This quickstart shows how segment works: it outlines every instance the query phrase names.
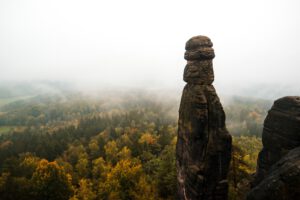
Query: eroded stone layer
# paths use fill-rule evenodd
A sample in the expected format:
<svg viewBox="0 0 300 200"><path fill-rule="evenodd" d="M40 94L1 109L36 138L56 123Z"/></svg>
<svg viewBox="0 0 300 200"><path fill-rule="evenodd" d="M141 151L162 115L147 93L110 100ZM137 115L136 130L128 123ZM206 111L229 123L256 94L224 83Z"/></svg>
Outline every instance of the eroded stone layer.
<svg viewBox="0 0 300 200"><path fill-rule="evenodd" d="M247 200L294 200L299 199L300 195L300 146L292 150L272 166L262 181L248 193Z"/></svg>
<svg viewBox="0 0 300 200"><path fill-rule="evenodd" d="M197 60L195 61L188 61L188 62L184 70L184 74L183 78L185 82L203 85L210 85L212 84L214 80L214 76L212 60Z"/></svg>
<svg viewBox="0 0 300 200"><path fill-rule="evenodd" d="M228 187L227 176L231 155L231 137L228 132L225 125L225 114L219 99L213 86L211 85L214 79L212 59L215 57L210 39L204 36L197 36L190 39L186 44L186 49L185 58L188 62L184 71L184 79L187 83L183 91L179 112L178 130L177 149L176 147L177 165L178 189L179 199L190 200L202 199L203 200L223 200L227 199Z"/></svg>
<svg viewBox="0 0 300 200"><path fill-rule="evenodd" d="M264 124L263 135L262 133L263 148L259 155L257 164L258 164L255 180L253 183L253 186L257 185L263 180L273 164L277 162L291 150L295 148L300 146L300 97L290 96L281 98L275 101L265 120Z"/></svg>

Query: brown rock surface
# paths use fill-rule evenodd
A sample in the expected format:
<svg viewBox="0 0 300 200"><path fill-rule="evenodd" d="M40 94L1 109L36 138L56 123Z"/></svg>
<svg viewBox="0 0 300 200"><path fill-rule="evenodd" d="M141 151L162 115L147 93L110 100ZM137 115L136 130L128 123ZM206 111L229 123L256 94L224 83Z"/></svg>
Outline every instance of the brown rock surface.
<svg viewBox="0 0 300 200"><path fill-rule="evenodd" d="M295 200L300 198L300 147L299 147L292 150L287 154L278 162L273 165L268 172L262 181L255 187L250 191L247 197L247 200Z"/></svg>
<svg viewBox="0 0 300 200"><path fill-rule="evenodd" d="M300 187L300 107L300 97L294 96L290 96L281 98L275 101L265 120L263 132L262 136L263 148L259 155L257 165L257 170L255 175L255 179L252 184L253 189L249 192L248 197L249 200L256 199L293 199L291 196L299 195Z"/></svg>
<svg viewBox="0 0 300 200"><path fill-rule="evenodd" d="M269 170L271 166L281 159L288 151L300 146L300 97L284 97L275 101L266 118L264 123L264 127L262 135L263 148L258 157L257 170L254 183L252 184L256 185L264 178L266 174Z"/></svg>
<svg viewBox="0 0 300 200"><path fill-rule="evenodd" d="M228 132L225 125L225 114L219 99L212 84L214 77L212 60L215 56L211 41L208 37L202 36L197 36L190 39L186 44L185 59L188 61L184 71L184 79L187 83L183 91L179 112L178 131L178 137L176 150L177 164L178 191L179 199L190 200L198 199L207 200L227 199L228 187L227 176L231 155L231 137Z"/></svg>

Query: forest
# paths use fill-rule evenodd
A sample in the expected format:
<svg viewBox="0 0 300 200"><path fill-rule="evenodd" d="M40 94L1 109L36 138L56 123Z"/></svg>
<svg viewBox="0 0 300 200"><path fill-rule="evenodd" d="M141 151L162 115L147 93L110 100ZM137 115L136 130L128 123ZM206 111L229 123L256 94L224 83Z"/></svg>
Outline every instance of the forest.
<svg viewBox="0 0 300 200"><path fill-rule="evenodd" d="M169 95L159 95L152 92L134 91L108 93L101 92L92 94L68 92L61 94L45 94L21 96L20 98L12 97L0 97L0 114L0 199L5 200L26 199L89 200L128 200L175 199L176 191L176 174L175 151L179 99ZM262 124L272 102L267 100L242 97L225 98L223 103L227 118L227 128L233 136L233 149L231 165L229 174L230 184L230 199L242 199L249 186L252 175L255 171L257 156L262 146L261 142Z"/></svg>

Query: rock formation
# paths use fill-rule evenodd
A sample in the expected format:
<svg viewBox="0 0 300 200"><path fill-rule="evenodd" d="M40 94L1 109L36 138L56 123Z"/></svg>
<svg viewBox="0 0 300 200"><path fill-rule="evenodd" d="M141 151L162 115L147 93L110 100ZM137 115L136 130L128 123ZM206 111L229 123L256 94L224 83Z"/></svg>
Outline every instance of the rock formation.
<svg viewBox="0 0 300 200"><path fill-rule="evenodd" d="M225 125L225 114L219 99L213 86L214 77L212 60L215 56L212 42L208 37L202 36L196 36L187 41L185 49L186 49L184 57L188 62L184 70L183 80L187 83L184 88L179 111L178 132L178 136L176 149L177 167L178 191L179 199L186 200L227 200L228 186L227 175L231 157L231 137L228 132Z"/></svg>
<svg viewBox="0 0 300 200"><path fill-rule="evenodd" d="M274 199L278 200L295 199L299 198L300 194L300 97L285 97L275 101L265 120L263 132L262 136L263 148L259 155L257 165L257 171L255 175L255 179L252 184L253 189L248 194L248 200L263 200Z"/></svg>

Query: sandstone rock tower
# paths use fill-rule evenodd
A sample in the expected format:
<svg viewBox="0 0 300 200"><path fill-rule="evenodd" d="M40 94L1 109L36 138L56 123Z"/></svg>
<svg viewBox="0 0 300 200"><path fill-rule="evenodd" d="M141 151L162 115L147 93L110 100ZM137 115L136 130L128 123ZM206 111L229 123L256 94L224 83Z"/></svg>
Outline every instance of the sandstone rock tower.
<svg viewBox="0 0 300 200"><path fill-rule="evenodd" d="M178 137L176 149L177 165L178 193L180 200L226 200L228 191L227 175L231 157L231 137L228 132L225 125L225 114L219 99L213 86L214 76L212 59L215 57L212 41L207 37L203 36L196 36L187 41L185 49L186 50L184 57L188 62L184 70L183 80L187 83L184 88L179 111L178 132Z"/></svg>
<svg viewBox="0 0 300 200"><path fill-rule="evenodd" d="M280 200L299 199L300 193L300 97L294 96L287 96L279 99L275 101L265 120L263 132L262 136L263 148L259 155L257 165L257 169L254 182L252 183L254 188L248 194L248 200L269 200L273 199Z"/></svg>

